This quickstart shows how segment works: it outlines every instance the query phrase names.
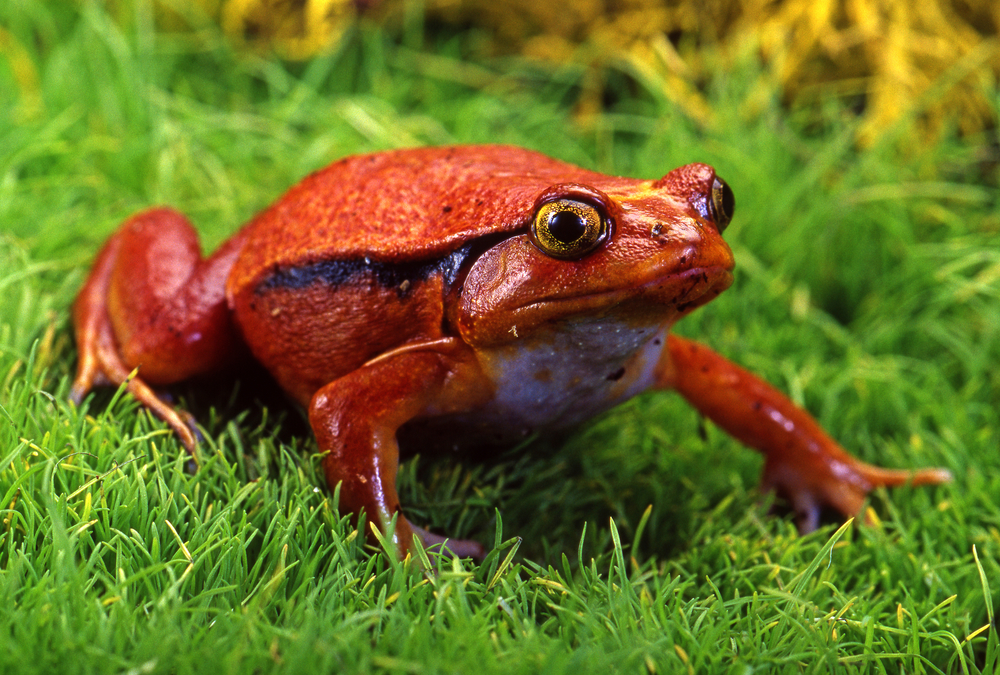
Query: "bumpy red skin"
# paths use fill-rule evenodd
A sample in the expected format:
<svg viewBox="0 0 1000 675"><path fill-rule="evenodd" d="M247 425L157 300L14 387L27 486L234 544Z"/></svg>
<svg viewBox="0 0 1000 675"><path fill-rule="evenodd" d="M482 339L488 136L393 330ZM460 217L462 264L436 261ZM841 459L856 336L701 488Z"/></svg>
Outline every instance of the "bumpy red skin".
<svg viewBox="0 0 1000 675"><path fill-rule="evenodd" d="M428 545L443 539L412 526L401 513L395 486L400 430L431 445L489 447L532 433L571 426L648 388L673 389L736 438L766 455L763 485L787 496L801 513L803 529L815 528L820 507L830 505L850 517L874 486L941 482L949 476L942 470L887 471L850 457L805 413L773 388L700 344L666 334L673 321L722 292L731 282L732 257L710 209L714 171L705 165L687 165L654 182L604 176L515 147L469 146L398 151L346 158L306 178L204 260L194 230L182 216L168 209L148 210L126 221L103 248L72 309L81 360L71 396L78 401L96 384L120 385L138 367L128 389L177 432L191 452L197 437L191 417L160 400L151 389L210 372L248 353L273 373L279 385L308 410L331 488L340 483L341 507L367 516L384 533L395 516L394 547L404 556L415 532ZM613 225L607 243L578 259L555 259L543 253L526 232L539 203L557 196L597 202ZM448 548L460 555L482 556L479 543L451 540Z"/></svg>

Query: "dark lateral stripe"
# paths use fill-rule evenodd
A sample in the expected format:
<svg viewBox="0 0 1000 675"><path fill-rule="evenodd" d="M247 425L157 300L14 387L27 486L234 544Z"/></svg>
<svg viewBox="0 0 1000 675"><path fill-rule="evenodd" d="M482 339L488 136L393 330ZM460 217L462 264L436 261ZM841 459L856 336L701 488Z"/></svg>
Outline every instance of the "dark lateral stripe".
<svg viewBox="0 0 1000 675"><path fill-rule="evenodd" d="M460 268L468 255L471 246L467 245L446 256L428 261L393 263L376 262L366 259L332 260L296 267L283 268L277 267L257 287L257 293L280 288L297 289L307 287L319 281L334 286L352 282L363 276L373 276L380 285L387 288L394 288L403 296L416 284L436 275L441 275L446 285L451 285L457 277Z"/></svg>

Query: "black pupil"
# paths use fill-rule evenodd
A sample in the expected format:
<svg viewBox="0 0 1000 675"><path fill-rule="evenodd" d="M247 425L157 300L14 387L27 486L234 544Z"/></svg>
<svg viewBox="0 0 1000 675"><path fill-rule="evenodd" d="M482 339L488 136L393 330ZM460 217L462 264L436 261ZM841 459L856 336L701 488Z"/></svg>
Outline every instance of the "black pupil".
<svg viewBox="0 0 1000 675"><path fill-rule="evenodd" d="M725 217L731 220L733 216L735 208L735 198L733 193L727 184L723 184L722 205Z"/></svg>
<svg viewBox="0 0 1000 675"><path fill-rule="evenodd" d="M586 224L583 218L572 211L565 210L553 214L549 217L548 222L549 231L553 237L562 243L567 244L571 243L579 239L586 232Z"/></svg>

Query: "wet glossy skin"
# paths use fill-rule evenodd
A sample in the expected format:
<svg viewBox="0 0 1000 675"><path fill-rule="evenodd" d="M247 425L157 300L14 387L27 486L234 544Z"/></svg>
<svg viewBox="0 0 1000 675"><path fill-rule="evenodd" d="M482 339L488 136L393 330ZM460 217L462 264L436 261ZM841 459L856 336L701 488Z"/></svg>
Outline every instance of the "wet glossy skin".
<svg viewBox="0 0 1000 675"><path fill-rule="evenodd" d="M405 555L415 533L430 545L442 538L411 525L401 513L395 487L399 441L447 447L494 448L529 434L573 426L647 389L673 389L736 438L766 454L763 484L791 499L805 529L814 528L823 505L853 516L874 486L939 482L948 478L944 470L888 471L852 459L803 412L776 390L698 343L667 335L672 322L721 293L731 282L732 254L720 235L732 216L732 196L710 166L692 163L656 180L614 179L514 147L468 146L409 150L346 158L306 178L204 260L194 230L182 216L167 209L146 210L126 222L103 248L73 308L80 363L72 395L77 402L96 384L120 384L138 366L128 389L174 429L191 452L197 443L191 418L158 399L151 389L214 371L248 354L265 366L287 392L307 409L331 488L340 482L341 508L367 515L383 532L394 515L397 550ZM448 547L461 555L482 555L476 542L450 541Z"/></svg>

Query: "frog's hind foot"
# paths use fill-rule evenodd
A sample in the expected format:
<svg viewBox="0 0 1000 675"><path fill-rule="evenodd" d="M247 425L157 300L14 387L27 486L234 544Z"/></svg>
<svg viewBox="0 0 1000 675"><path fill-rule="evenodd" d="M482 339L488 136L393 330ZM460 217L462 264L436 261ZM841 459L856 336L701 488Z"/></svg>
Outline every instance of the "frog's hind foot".
<svg viewBox="0 0 1000 675"><path fill-rule="evenodd" d="M196 446L201 437L193 417L185 411L175 408L158 397L150 387L138 377L138 369L130 371L118 354L107 319L98 327L95 339L80 339L80 353L78 371L71 388L69 398L74 404L79 405L87 394L96 386L124 386L141 404L162 420L175 432L190 456L193 463L197 466Z"/></svg>

